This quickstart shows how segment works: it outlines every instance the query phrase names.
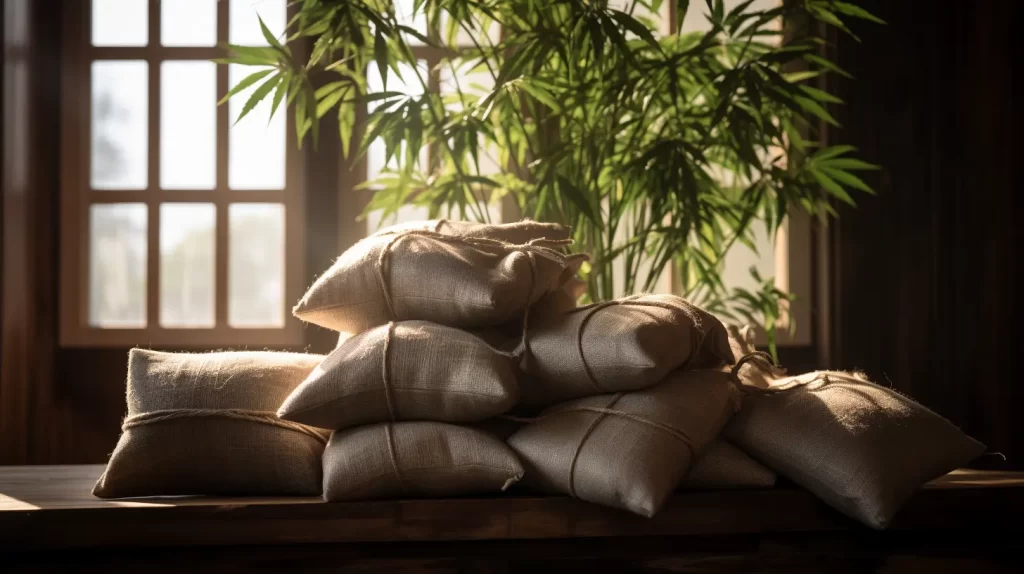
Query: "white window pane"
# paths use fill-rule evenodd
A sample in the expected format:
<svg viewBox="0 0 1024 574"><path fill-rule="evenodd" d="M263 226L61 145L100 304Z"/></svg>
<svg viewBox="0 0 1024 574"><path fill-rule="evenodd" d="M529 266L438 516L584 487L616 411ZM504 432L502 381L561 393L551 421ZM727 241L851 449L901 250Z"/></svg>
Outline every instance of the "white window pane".
<svg viewBox="0 0 1024 574"><path fill-rule="evenodd" d="M229 131L229 158L228 173L229 187L233 189L283 189L285 185L286 141L286 117L288 113L283 102L268 124L273 95L269 95L238 123L234 124L235 120L251 94L262 82L257 83L229 99L229 113L232 125ZM233 86L246 76L261 69L253 66L230 65L229 70L229 85Z"/></svg>
<svg viewBox="0 0 1024 574"><path fill-rule="evenodd" d="M284 280L285 276L285 210L282 204L236 203L229 206L229 283L228 322L231 327L249 327L278 328L284 326L285 320Z"/></svg>
<svg viewBox="0 0 1024 574"><path fill-rule="evenodd" d="M417 72L408 63L399 63L400 76L392 70L388 70L386 91L392 92L398 92L412 96L418 96L424 94L423 85L417 77ZM369 145L367 152L367 179L372 180L379 176L384 169L397 169L399 162L397 157L393 156L390 161L385 163L386 147L382 139L378 139ZM377 66L372 64L367 70L367 83L369 92L376 92L385 91L384 85ZM418 60L417 65L419 75L426 81L429 71L426 60ZM425 167L427 163L427 149L425 145L418 156L421 167ZM404 142L395 154L405 156ZM369 111L375 110L377 103L373 102L367 104Z"/></svg>
<svg viewBox="0 0 1024 574"><path fill-rule="evenodd" d="M216 182L216 66L213 62L197 61L166 61L161 64L161 112L160 184L162 189L212 189Z"/></svg>
<svg viewBox="0 0 1024 574"><path fill-rule="evenodd" d="M144 46L148 44L148 8L149 0L92 0L92 43L96 46Z"/></svg>
<svg viewBox="0 0 1024 574"><path fill-rule="evenodd" d="M90 207L89 243L89 305L88 322L90 326L104 328L142 328L146 326L147 224L147 208L146 204L115 203L111 204L95 204Z"/></svg>
<svg viewBox="0 0 1024 574"><path fill-rule="evenodd" d="M769 236L765 225L753 225L755 251L751 250L748 246L737 243L727 253L724 259L724 265L722 279L727 289L742 288L755 292L759 287L750 273L750 268L755 267L763 278L777 276L774 238Z"/></svg>
<svg viewBox="0 0 1024 574"><path fill-rule="evenodd" d="M148 113L148 66L145 61L95 61L92 65L91 142L91 184L94 189L143 189L147 187Z"/></svg>
<svg viewBox="0 0 1024 574"><path fill-rule="evenodd" d="M178 47L185 46L215 46L217 42L217 0L161 0L161 45Z"/></svg>
<svg viewBox="0 0 1024 574"><path fill-rule="evenodd" d="M229 11L229 43L240 45L259 46L269 45L261 31L259 23L259 17L277 39L282 39L287 22L286 10L287 6L287 0L230 0Z"/></svg>
<svg viewBox="0 0 1024 574"><path fill-rule="evenodd" d="M414 0L394 0L395 12L399 24L407 26L414 29L424 36L428 36L427 23L425 8L421 7L419 11L414 14L415 10L415 5ZM422 41L412 35L406 34L405 37L407 43L412 46L419 45L423 45Z"/></svg>
<svg viewBox="0 0 1024 574"><path fill-rule="evenodd" d="M160 205L160 325L164 327L213 327L215 322L214 307L215 303L215 205L202 203L165 203Z"/></svg>

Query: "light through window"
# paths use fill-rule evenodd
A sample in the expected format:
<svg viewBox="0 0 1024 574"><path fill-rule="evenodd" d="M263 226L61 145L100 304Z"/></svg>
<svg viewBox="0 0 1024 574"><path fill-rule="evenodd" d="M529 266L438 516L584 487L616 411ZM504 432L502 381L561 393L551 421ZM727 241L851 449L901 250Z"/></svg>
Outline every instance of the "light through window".
<svg viewBox="0 0 1024 574"><path fill-rule="evenodd" d="M218 66L210 60L224 55L218 44L267 45L257 24L260 17L274 33L283 33L288 0L167 0L157 3L135 0L96 0L76 4L91 17L82 19L81 44L69 47L70 77L79 80L67 91L69 117L65 118L66 151L63 201L69 233L62 244L63 274L62 342L71 345L195 345L298 344L299 332L287 309L302 290L301 191L295 183L295 146L288 136L288 113L279 113L269 120L270 99L234 125L245 96L218 108L217 101L251 68Z"/></svg>

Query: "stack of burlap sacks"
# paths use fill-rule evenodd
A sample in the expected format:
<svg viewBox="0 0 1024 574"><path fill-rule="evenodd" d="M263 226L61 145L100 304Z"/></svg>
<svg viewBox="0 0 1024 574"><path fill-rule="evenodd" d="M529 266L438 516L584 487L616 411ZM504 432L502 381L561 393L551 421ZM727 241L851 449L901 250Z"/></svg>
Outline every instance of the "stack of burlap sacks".
<svg viewBox="0 0 1024 574"><path fill-rule="evenodd" d="M984 447L926 408L855 373L824 372L788 377L752 348L747 334L728 330L717 318L673 295L642 295L576 308L580 282L574 277L585 256L567 254L568 229L529 221L497 226L434 220L392 227L370 236L346 251L304 296L293 311L298 318L340 332L339 345L329 355L259 352L176 354L135 349L130 353L127 385L128 413L120 440L94 492L99 497L174 495L322 495L327 501L498 493L518 482L523 490L557 493L651 517L677 488L768 487L780 473L847 515L881 529L921 484L971 461Z"/></svg>

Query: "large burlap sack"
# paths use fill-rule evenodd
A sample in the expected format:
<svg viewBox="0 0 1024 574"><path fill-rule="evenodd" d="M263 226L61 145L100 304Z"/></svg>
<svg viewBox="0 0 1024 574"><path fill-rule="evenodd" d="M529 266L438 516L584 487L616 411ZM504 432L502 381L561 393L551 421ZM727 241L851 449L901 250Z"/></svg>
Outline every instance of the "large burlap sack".
<svg viewBox="0 0 1024 574"><path fill-rule="evenodd" d="M104 498L168 495L311 495L320 493L321 481L320 457L328 436L324 432L277 418L275 412L280 403L324 359L320 355L262 352L233 352L200 354L166 353L133 348L129 355L127 390L128 415L123 424L123 432L106 469L93 490L94 495Z"/></svg>
<svg viewBox="0 0 1024 574"><path fill-rule="evenodd" d="M380 326L350 338L333 351L283 403L277 413L282 419L334 430L376 422L415 420L454 422L477 421L503 413L514 406L518 397L518 388L511 360L496 351L479 338L461 330L421 321L407 321Z"/></svg>
<svg viewBox="0 0 1024 574"><path fill-rule="evenodd" d="M681 489L764 488L775 486L777 478L776 473L758 462L726 440L720 438L710 443L694 464L680 485Z"/></svg>
<svg viewBox="0 0 1024 574"><path fill-rule="evenodd" d="M323 455L324 497L328 502L382 498L413 497L438 497L500 492L521 478L524 470L516 457L506 445L492 436L471 428L436 422L401 422L378 424L334 432Z"/></svg>
<svg viewBox="0 0 1024 574"><path fill-rule="evenodd" d="M521 403L528 407L548 406L569 399L610 392L642 389L658 383L672 371L682 367L691 369L714 368L734 361L725 327L717 318L674 295L641 295L573 309L552 317L538 316L532 313L520 368L533 378L524 378L521 388Z"/></svg>
<svg viewBox="0 0 1024 574"><path fill-rule="evenodd" d="M368 237L347 250L308 290L293 310L299 319L342 332L357 333L393 320L423 320L461 328L496 326L522 316L527 308L548 293L557 290L572 278L585 256L568 254L538 245L512 245L489 239L444 235L424 230L412 231Z"/></svg>
<svg viewBox="0 0 1024 574"><path fill-rule="evenodd" d="M573 401L550 408L509 438L508 444L517 453L525 469L523 485L551 493L564 493L586 501L627 510L648 517L656 513L670 493L676 489L692 463L707 444L715 438L734 412L738 392L728 373L715 370L678 371L656 386L637 392L599 395Z"/></svg>
<svg viewBox="0 0 1024 574"><path fill-rule="evenodd" d="M518 222L497 224L489 224L441 219L437 220L415 221L393 225L377 231L373 236L399 233L410 230L427 230L447 235L487 238L513 244L525 244L532 241L543 240L559 242L569 240L571 236L570 228L558 224L537 222L527 219Z"/></svg>
<svg viewBox="0 0 1024 574"><path fill-rule="evenodd" d="M821 371L779 380L773 384L773 392L747 397L741 411L725 430L728 438L751 456L809 490L834 508L876 529L885 528L899 508L923 484L969 462L984 451L984 445L967 436L947 420L894 391L871 383L857 373Z"/></svg>

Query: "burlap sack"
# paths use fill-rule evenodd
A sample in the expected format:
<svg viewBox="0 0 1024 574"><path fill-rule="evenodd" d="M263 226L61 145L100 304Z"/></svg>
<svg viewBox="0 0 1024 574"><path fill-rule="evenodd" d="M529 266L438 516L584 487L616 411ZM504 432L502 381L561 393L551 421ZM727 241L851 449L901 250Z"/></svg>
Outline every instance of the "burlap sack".
<svg viewBox="0 0 1024 574"><path fill-rule="evenodd" d="M680 485L680 489L766 488L774 486L777 479L776 473L758 462L724 439L720 438L710 443L694 464Z"/></svg>
<svg viewBox="0 0 1024 574"><path fill-rule="evenodd" d="M500 492L521 478L524 471L516 457L507 446L495 438L472 428L434 422L401 422L378 424L334 432L323 455L324 497L328 502L382 498L413 497L438 497Z"/></svg>
<svg viewBox="0 0 1024 574"><path fill-rule="evenodd" d="M715 438L734 412L738 393L727 372L707 371L676 371L659 385L637 392L599 395L569 402L549 409L509 438L508 444L517 453L525 468L524 485L550 493L564 493L580 499L607 506L625 509L647 517L653 516L680 482L701 450Z"/></svg>
<svg viewBox="0 0 1024 574"><path fill-rule="evenodd" d="M527 308L546 294L559 288L572 278L585 256L564 254L559 251L538 245L513 245L487 239L443 235L430 231L412 231L368 237L349 249L307 291L293 311L298 318L333 330L355 333L395 320L425 320L445 325L464 328L494 326L522 316Z"/></svg>
<svg viewBox="0 0 1024 574"><path fill-rule="evenodd" d="M717 367L734 361L725 327L715 317L674 295L641 295L573 309L554 317L538 316L532 313L520 368L535 379L524 379L521 385L521 403L528 407L548 406L569 399L610 392L642 389L658 383L672 371L682 367L696 369Z"/></svg>
<svg viewBox="0 0 1024 574"><path fill-rule="evenodd" d="M447 235L488 238L514 244L524 244L537 240L565 241L571 238L571 228L557 224L537 222L527 219L518 222L498 224L489 224L441 219L437 220L417 221L398 224L377 231L374 235L395 234L410 230L428 230Z"/></svg>
<svg viewBox="0 0 1024 574"><path fill-rule="evenodd" d="M105 498L169 495L311 495L320 493L321 479L320 457L326 441L326 434L302 425L277 419L275 412L281 401L324 359L320 355L262 352L237 352L198 354L179 354L133 349L129 355L127 390L128 415L123 424L123 432L106 469L93 490L94 495Z"/></svg>
<svg viewBox="0 0 1024 574"><path fill-rule="evenodd" d="M764 464L809 490L834 508L876 529L885 528L899 508L923 484L969 462L984 451L984 445L967 436L948 421L895 391L872 384L859 374L823 371L779 380L772 386L779 391L746 398L741 411L727 428L725 433L732 442Z"/></svg>
<svg viewBox="0 0 1024 574"><path fill-rule="evenodd" d="M375 422L417 420L464 422L478 421L505 412L514 406L519 394L511 360L494 350L478 337L457 329L421 321L406 321L377 327L349 339L330 354L284 402L277 413L282 419L328 429L342 429Z"/></svg>

